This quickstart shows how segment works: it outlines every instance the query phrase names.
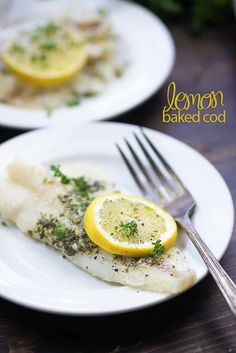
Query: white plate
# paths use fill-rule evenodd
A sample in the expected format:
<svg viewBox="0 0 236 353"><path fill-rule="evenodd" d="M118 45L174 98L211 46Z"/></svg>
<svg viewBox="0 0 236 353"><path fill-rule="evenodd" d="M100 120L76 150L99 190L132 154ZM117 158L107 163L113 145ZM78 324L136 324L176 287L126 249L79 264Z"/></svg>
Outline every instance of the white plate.
<svg viewBox="0 0 236 353"><path fill-rule="evenodd" d="M0 240L0 295L9 300L28 307L45 311L64 314L92 315L117 313L136 309L159 303L170 298L170 296L106 283L89 275L61 257L60 253L22 234L18 230L2 226ZM122 142L124 136L132 138L131 132L139 128L130 125L114 123L91 123L72 129L48 129L36 131L22 135L3 144L0 149L0 164L2 172L12 158L21 157L34 160L45 165L56 163L65 163L75 161L85 162L102 168L120 187L134 194L139 194L115 147L115 142ZM193 222L207 244L218 259L222 256L230 240L234 217L232 200L228 189L223 179L212 165L201 155L185 144L164 134L147 129L147 133L160 149L179 174L197 201L198 206L193 218ZM178 244L186 255L192 267L196 270L198 281L206 274L206 269L201 259L190 242L184 234L180 234Z"/></svg>
<svg viewBox="0 0 236 353"><path fill-rule="evenodd" d="M72 108L62 108L55 110L50 118L47 117L45 110L33 110L29 109L15 108L5 104L0 104L0 124L6 126L18 128L35 128L49 126L68 125L78 122L85 122L93 120L98 120L110 118L120 114L132 108L146 100L149 97L162 85L167 78L172 68L174 60L174 46L172 38L165 25L158 18L141 6L129 2L118 0L90 0L85 6L94 9L102 7L107 8L110 15L110 19L120 39L119 44L120 55L125 58L130 62L129 68L124 76L114 81L101 95L84 100L80 106ZM58 0L56 8L62 9L64 0ZM53 4L53 10L55 13L55 1L49 1L44 4ZM78 17L81 1L76 2ZM28 8L21 3L21 10ZM77 10L73 8L73 15ZM40 8L44 5L40 2Z"/></svg>

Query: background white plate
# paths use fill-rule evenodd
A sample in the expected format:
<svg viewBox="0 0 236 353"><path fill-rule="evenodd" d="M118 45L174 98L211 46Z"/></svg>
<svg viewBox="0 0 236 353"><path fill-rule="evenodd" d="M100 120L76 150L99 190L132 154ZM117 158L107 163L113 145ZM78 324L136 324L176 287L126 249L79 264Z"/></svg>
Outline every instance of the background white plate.
<svg viewBox="0 0 236 353"><path fill-rule="evenodd" d="M61 257L60 253L26 236L15 229L2 226L0 234L0 295L14 302L33 308L56 313L87 315L115 313L136 309L158 303L168 299L168 295L154 293L106 283L89 275ZM114 123L91 123L72 129L48 129L36 131L22 135L3 144L0 148L0 164L2 172L7 164L15 157L23 157L45 165L56 163L65 163L76 161L89 163L103 169L121 188L135 194L139 194L115 147L115 142L122 142L124 136L132 138L131 132L135 130L138 132L138 128L130 125ZM231 197L225 182L213 166L202 156L191 148L179 141L164 134L147 129L147 133L153 141L160 149L179 174L195 198L198 206L193 218L194 223L205 241L218 259L222 256L230 240L233 224L233 206ZM198 281L206 274L206 269L201 259L189 240L184 234L180 234L178 244L187 256L191 265L196 270Z"/></svg>
<svg viewBox="0 0 236 353"><path fill-rule="evenodd" d="M120 0L90 0L86 2L86 8L97 9L103 7L108 9L109 17L119 38L119 48L122 58L126 58L131 63L124 76L114 81L100 96L85 99L78 107L70 108L62 108L55 110L50 118L47 117L45 110L33 110L29 109L15 108L5 104L0 104L0 124L11 127L21 128L35 128L62 124L69 125L76 122L82 122L110 118L122 113L141 103L153 94L164 82L168 76L172 68L174 60L174 47L172 38L169 32L161 20L142 7L132 3ZM55 11L61 13L66 4L70 4L64 0L39 1L40 4L32 6L36 1L23 0L15 3L17 5L13 15L23 20L25 17L34 21L36 13L37 20L47 13L52 13L55 17ZM80 14L81 4L85 6L85 2L81 0L76 2L72 2L73 6L71 10L74 17L78 12L78 18ZM24 3L28 3L27 7ZM20 22L18 26L20 29Z"/></svg>

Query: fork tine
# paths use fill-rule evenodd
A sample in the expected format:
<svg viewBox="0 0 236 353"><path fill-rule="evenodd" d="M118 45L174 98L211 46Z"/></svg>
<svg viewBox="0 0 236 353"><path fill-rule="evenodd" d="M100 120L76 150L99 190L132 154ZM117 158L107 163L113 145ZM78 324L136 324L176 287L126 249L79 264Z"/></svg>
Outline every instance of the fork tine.
<svg viewBox="0 0 236 353"><path fill-rule="evenodd" d="M136 153L133 148L127 140L127 139L124 138L124 140L132 156L136 162L140 170L147 181L152 190L154 190L155 194L158 196L158 200L161 205L165 204L167 200L166 199L166 195L161 188L157 187L146 168Z"/></svg>
<svg viewBox="0 0 236 353"><path fill-rule="evenodd" d="M148 194L145 188L137 174L131 164L122 150L118 144L116 144L116 146L122 158L129 170L137 185L141 192L142 192L143 196L147 197L148 195Z"/></svg>
<svg viewBox="0 0 236 353"><path fill-rule="evenodd" d="M135 132L133 134L136 140L143 152L150 164L150 165L160 181L161 185L162 183L168 195L168 197L173 198L171 197L176 196L176 188L173 188L172 182L171 184L169 180L170 179L167 179L152 157L151 155L146 148L143 143Z"/></svg>
<svg viewBox="0 0 236 353"><path fill-rule="evenodd" d="M169 177L170 182L171 180L172 185L178 193L178 195L182 188L182 191L188 192L188 191L181 180L178 176L174 171L170 165L163 156L157 149L153 144L149 138L144 131L144 130L141 126L140 129L143 136L149 145L162 163L168 173ZM176 187L177 185L178 187L178 188Z"/></svg>

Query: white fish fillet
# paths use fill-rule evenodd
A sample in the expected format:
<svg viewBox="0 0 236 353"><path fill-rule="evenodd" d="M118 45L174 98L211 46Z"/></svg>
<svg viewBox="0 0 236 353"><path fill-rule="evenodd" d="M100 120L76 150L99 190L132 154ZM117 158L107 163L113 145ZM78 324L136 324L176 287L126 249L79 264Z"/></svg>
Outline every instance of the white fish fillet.
<svg viewBox="0 0 236 353"><path fill-rule="evenodd" d="M196 280L195 272L189 266L184 256L179 249L173 248L164 254L161 258L157 259L152 257L140 258L131 258L123 256L116 256L104 251L92 243L84 233L83 237L88 245L91 243L91 249L83 248L72 254L68 254L63 247L59 249L66 257L76 265L93 275L103 280L163 293L177 293L182 291L191 286ZM22 232L26 233L30 230L35 229L38 221L42 214L54 217L60 217L63 211L63 205L57 196L66 193L68 186L61 184L58 178L54 178L46 171L37 167L27 165L15 162L9 166L7 177L0 180L0 213L3 218L7 220L13 221ZM58 249L49 238L42 238L34 231L30 234L35 238L44 242Z"/></svg>

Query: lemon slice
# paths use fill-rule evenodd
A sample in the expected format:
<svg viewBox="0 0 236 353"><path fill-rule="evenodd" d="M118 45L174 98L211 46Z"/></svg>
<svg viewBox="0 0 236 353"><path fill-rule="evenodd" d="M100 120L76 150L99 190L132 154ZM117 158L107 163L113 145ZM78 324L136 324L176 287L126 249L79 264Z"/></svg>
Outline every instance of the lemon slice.
<svg viewBox="0 0 236 353"><path fill-rule="evenodd" d="M24 32L17 37L6 44L2 54L2 59L8 69L21 78L35 85L42 86L58 85L63 83L71 78L79 71L83 68L86 63L87 57L87 52L85 44L75 31L68 29L64 26L61 26L51 23L38 27L32 32Z"/></svg>
<svg viewBox="0 0 236 353"><path fill-rule="evenodd" d="M119 193L112 193L106 195L100 196L94 199L85 212L84 223L84 227L87 234L92 241L100 247L109 252L115 254L130 256L147 256L152 252L158 239L166 250L173 246L176 240L177 234L177 226L175 221L171 215L152 202L142 198L127 195Z"/></svg>

